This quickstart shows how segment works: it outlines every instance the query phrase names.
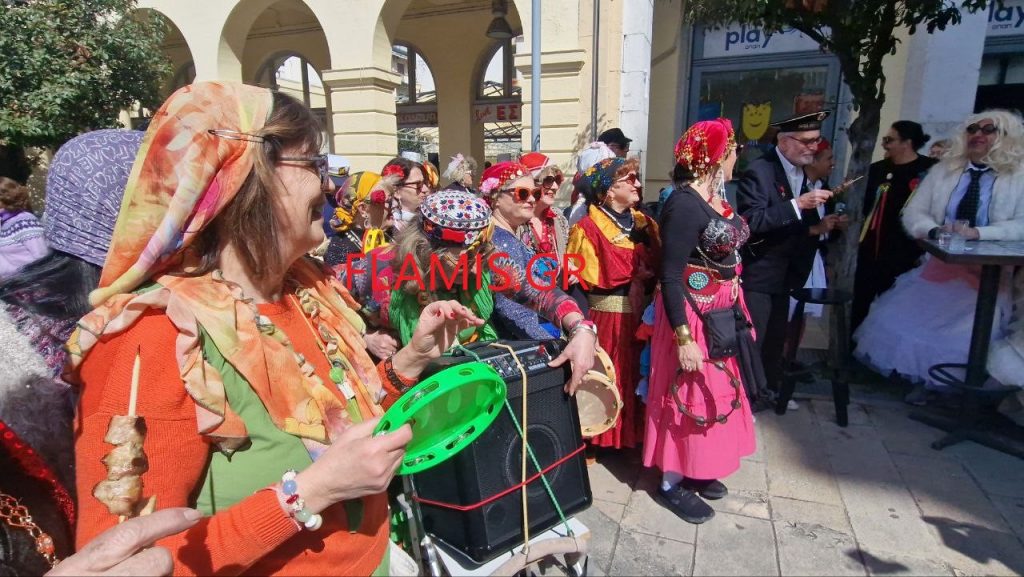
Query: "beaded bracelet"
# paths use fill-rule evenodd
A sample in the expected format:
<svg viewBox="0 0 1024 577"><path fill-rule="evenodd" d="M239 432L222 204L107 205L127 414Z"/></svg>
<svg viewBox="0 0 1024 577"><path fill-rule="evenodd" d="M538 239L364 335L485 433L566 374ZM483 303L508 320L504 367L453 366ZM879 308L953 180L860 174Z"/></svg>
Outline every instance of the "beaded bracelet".
<svg viewBox="0 0 1024 577"><path fill-rule="evenodd" d="M285 501L291 510L290 516L295 520L303 525L307 530L314 531L318 530L321 526L323 520L321 515L312 513L305 508L305 503L298 493L298 487L296 479L297 473L295 470L287 470L282 477L282 492L285 496Z"/></svg>
<svg viewBox="0 0 1024 577"><path fill-rule="evenodd" d="M407 390L417 383L416 379L409 378L397 372L393 365L393 359L394 355L387 357L383 363L383 372L385 377L392 385L395 389L401 393Z"/></svg>

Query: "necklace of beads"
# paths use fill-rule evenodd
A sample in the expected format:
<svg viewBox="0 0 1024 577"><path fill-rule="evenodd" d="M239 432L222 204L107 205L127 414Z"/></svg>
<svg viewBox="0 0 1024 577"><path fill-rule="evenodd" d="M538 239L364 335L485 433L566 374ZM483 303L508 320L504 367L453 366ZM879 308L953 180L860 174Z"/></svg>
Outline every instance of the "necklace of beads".
<svg viewBox="0 0 1024 577"><path fill-rule="evenodd" d="M629 238L636 224L635 219L631 211L629 212L631 224L627 227L620 224L618 220L614 214L604 206L597 206L621 232L610 240L613 244Z"/></svg>

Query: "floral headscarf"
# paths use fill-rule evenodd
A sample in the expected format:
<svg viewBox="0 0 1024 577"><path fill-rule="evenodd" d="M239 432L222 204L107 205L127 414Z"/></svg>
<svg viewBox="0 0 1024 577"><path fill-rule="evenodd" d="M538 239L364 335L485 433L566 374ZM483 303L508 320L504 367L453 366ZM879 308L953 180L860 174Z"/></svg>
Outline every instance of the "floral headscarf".
<svg viewBox="0 0 1024 577"><path fill-rule="evenodd" d="M484 196L491 196L502 190L507 184L523 176L529 176L531 171L525 166L516 162L507 161L495 164L485 170L481 178L481 183L479 189Z"/></svg>
<svg viewBox="0 0 1024 577"><path fill-rule="evenodd" d="M588 168L574 178L574 186L590 205L598 205L602 203L606 194L615 181L615 174L621 166L626 163L626 158L614 157L602 160Z"/></svg>
<svg viewBox="0 0 1024 577"><path fill-rule="evenodd" d="M335 207L329 221L332 229L338 232L344 232L352 228L359 206L367 202L373 192L378 191L382 196L387 194L382 182L381 176L377 173L365 171L355 173L347 177L335 194Z"/></svg>
<svg viewBox="0 0 1024 577"><path fill-rule="evenodd" d="M184 87L171 96L153 117L133 166L98 289L89 296L94 307L113 295L130 292L170 262L170 258L189 246L199 233L234 197L253 167L254 138L244 136L262 129L271 111L272 97L269 90L235 83L203 82ZM232 101L238 106L224 106Z"/></svg>
<svg viewBox="0 0 1024 577"><path fill-rule="evenodd" d="M684 133L677 142L674 153L676 162L685 166L698 177L705 176L716 170L720 166L730 150L736 147L735 134L730 120L722 118L697 122Z"/></svg>
<svg viewBox="0 0 1024 577"><path fill-rule="evenodd" d="M326 343L340 390L353 391L343 402L315 373L311 364L296 353L282 331L276 330L238 286L223 278L218 271L197 277L162 274L202 230L212 222L237 193L252 168L262 129L271 112L273 101L269 90L233 83L199 82L176 91L154 116L132 170L100 286L90 297L100 305L83 319L67 344L71 365L68 380L77 381L77 371L93 346L102 339L128 330L149 308L163 310L177 331L175 351L185 389L195 402L198 431L227 452L243 445L248 437L245 422L231 407L225 394L224 377L212 361L212 349L251 386L280 430L300 438L314 459L353 422L383 413L380 404L385 394L362 337L365 328L355 311L359 307L333 276L310 260L299 259L287 273L286 287ZM155 283L138 292L131 292L151 278Z"/></svg>
<svg viewBox="0 0 1024 577"><path fill-rule="evenodd" d="M424 161L421 165L424 179L431 191L437 190L440 180L440 176L436 167L428 161Z"/></svg>

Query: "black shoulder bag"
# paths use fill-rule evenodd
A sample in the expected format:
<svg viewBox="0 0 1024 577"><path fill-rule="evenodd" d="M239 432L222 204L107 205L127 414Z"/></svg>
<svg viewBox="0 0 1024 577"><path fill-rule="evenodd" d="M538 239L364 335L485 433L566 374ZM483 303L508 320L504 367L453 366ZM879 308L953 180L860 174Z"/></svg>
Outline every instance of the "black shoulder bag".
<svg viewBox="0 0 1024 577"><path fill-rule="evenodd" d="M699 306L688 290L684 286L684 295L697 316L702 322L709 359L720 359L734 357L739 353L739 335L741 331L749 329L747 320L737 305L713 309L706 313L702 313Z"/></svg>

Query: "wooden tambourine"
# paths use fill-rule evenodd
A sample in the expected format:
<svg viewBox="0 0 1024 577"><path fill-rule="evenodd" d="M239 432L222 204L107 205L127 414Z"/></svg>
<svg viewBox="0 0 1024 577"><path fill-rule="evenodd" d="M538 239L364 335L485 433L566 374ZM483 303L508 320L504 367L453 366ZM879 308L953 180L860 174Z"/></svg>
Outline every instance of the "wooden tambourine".
<svg viewBox="0 0 1024 577"><path fill-rule="evenodd" d="M581 426L582 436L587 438L599 435L613 428L618 420L622 409L622 400L615 381L615 370L610 358L598 345L595 349L595 360L593 368L588 371L576 393L576 397Z"/></svg>

